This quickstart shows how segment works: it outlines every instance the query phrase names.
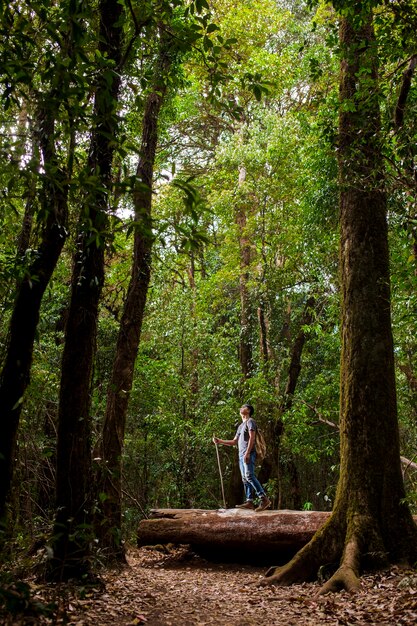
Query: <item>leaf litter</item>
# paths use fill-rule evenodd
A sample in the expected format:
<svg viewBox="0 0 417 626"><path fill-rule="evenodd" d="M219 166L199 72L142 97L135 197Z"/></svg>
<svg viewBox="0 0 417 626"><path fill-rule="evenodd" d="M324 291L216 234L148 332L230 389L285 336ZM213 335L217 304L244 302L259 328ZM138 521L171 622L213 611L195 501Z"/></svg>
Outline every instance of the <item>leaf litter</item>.
<svg viewBox="0 0 417 626"><path fill-rule="evenodd" d="M251 626L262 624L273 626L314 626L321 625L344 626L363 626L367 624L382 626L408 626L417 622L417 575L415 571L393 567L386 571L362 576L360 591L352 595L345 592L319 596L320 583L307 583L285 587L257 587L256 583L264 576L265 568L239 564L212 563L198 556L186 546L130 549L128 553L128 565L124 568L101 571L101 585L86 587L71 585L44 585L30 581L32 596L39 602L55 604L54 614L33 616L8 616L0 612L5 626L53 625L80 626Z"/></svg>

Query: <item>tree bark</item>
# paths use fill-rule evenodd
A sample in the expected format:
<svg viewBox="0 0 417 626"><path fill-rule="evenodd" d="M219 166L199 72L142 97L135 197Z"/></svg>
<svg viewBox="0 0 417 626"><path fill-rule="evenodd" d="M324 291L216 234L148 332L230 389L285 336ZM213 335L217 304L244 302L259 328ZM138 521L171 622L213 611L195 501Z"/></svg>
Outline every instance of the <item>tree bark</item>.
<svg viewBox="0 0 417 626"><path fill-rule="evenodd" d="M301 370L301 359L304 346L306 339L306 335L304 327L312 324L314 317L313 313L315 305L315 297L310 297L306 302L303 316L301 320L300 329L295 341L292 349L291 358L288 376L282 407L282 411L285 412L291 408L295 391Z"/></svg>
<svg viewBox="0 0 417 626"><path fill-rule="evenodd" d="M322 511L275 510L258 513L249 510L229 509L210 510L198 509L152 509L149 518L138 523L137 546L164 544L189 544L196 551L204 554L207 558L227 560L236 558L245 563L267 562L273 559L280 562L307 544L318 530L329 520L331 513Z"/></svg>
<svg viewBox="0 0 417 626"><path fill-rule="evenodd" d="M241 372L241 385L237 393L240 399L245 390L245 383L253 374L254 365L253 360L252 338L253 334L254 310L248 285L251 264L253 255L251 243L248 232L248 214L251 209L244 188L247 173L246 168L243 164L239 166L238 185L238 200L235 209L235 223L237 227L240 265L239 279L240 313L239 359ZM227 489L227 500L232 506L242 501L243 488L238 458L234 456L232 463L231 475Z"/></svg>
<svg viewBox="0 0 417 626"><path fill-rule="evenodd" d="M241 308L240 313L240 332L239 355L243 380L247 379L251 376L253 368L252 339L252 308L250 296L248 288L249 272L252 258L252 252L250 240L247 231L247 203L241 200L236 210L235 222L238 228L239 240L240 264L239 287ZM239 170L239 179L238 183L240 191L244 184L246 177L246 168L242 165Z"/></svg>
<svg viewBox="0 0 417 626"><path fill-rule="evenodd" d="M121 540L122 505L121 500L121 489L122 457L127 409L133 379L134 367L139 345L143 318L151 270L151 256L153 240L152 225L152 202L154 165L158 136L158 119L167 89L167 78L173 60L172 37L169 32L161 29L159 54L152 92L148 95L144 112L140 158L136 173L137 184L134 193L135 221L134 246L131 276L121 320L111 378L108 390L106 409L103 428L100 489L105 494L97 530L103 548L109 559L124 560L124 549Z"/></svg>
<svg viewBox="0 0 417 626"><path fill-rule="evenodd" d="M26 198L24 215L20 232L17 239L17 259L21 260L25 254L30 244L30 240L32 233L32 227L36 210L37 184L36 177L33 173L28 180L27 200ZM35 137L32 128L30 131L32 150L32 167L37 166L40 160L39 154L40 144L44 138L38 133L38 138ZM18 129L18 133L22 138L26 138L26 128L28 124L28 116L27 105L24 101L19 116ZM25 151L25 140L22 139L14 155L17 162L22 159ZM41 119L40 122L40 130L42 126Z"/></svg>
<svg viewBox="0 0 417 626"><path fill-rule="evenodd" d="M119 65L121 60L122 42L122 5L116 0L101 0L99 7L100 18L99 47L104 65L97 79L89 156L87 166L86 179L92 182L88 188L82 205L72 278L70 304L63 355L58 423L56 516L52 540L53 556L50 563L49 576L54 579L78 578L89 572L89 548L91 540L91 492L90 389L95 348L99 300L104 280L104 254L107 224L107 213L112 183L111 176L115 137L117 130L117 104L120 82Z"/></svg>
<svg viewBox="0 0 417 626"><path fill-rule="evenodd" d="M394 114L393 126L396 133L400 132L404 124L404 117L408 98L410 93L415 72L417 65L417 55L413 54L409 60L407 70L403 73L403 77ZM417 185L417 173L415 163L414 152L412 147L407 157L402 159L411 188L415 197ZM408 221L408 227L412 240L412 255L414 259L414 274L417 275L417 230L415 226L415 220L416 216L415 207L412 207L410 217Z"/></svg>
<svg viewBox="0 0 417 626"><path fill-rule="evenodd" d="M407 70L403 74L403 78L394 114L394 127L398 130L403 125L406 103L411 89L412 81L417 64L417 55L415 54L411 56Z"/></svg>
<svg viewBox="0 0 417 626"><path fill-rule="evenodd" d="M265 313L264 304L259 305L257 310L259 329L260 354L263 364L267 364L270 358L270 347L268 342L268 338L267 323Z"/></svg>
<svg viewBox="0 0 417 626"><path fill-rule="evenodd" d="M272 477L279 478L281 469L280 458L280 447L284 429L283 415L292 407L293 399L301 371L301 366L302 354L306 339L306 333L304 327L312 324L314 317L315 297L309 297L305 305L303 314L300 323L300 329L292 346L290 363L285 391L276 415L270 422L268 426L268 435L269 451L262 464L259 474L259 478L262 483L266 482ZM301 505L299 493L298 475L296 466L293 458L290 458L287 468L292 486L294 507L298 509ZM281 503L281 493L278 498Z"/></svg>
<svg viewBox="0 0 417 626"><path fill-rule="evenodd" d="M271 558L280 561L305 545L330 516L329 512L307 511L265 511L259 514L252 511L235 509L217 510L158 509L151 511L150 518L139 523L137 541L139 546L171 543L178 544L190 544L196 551L204 553L212 558L220 557L224 560L231 558L238 558L248 563L264 561Z"/></svg>
<svg viewBox="0 0 417 626"><path fill-rule="evenodd" d="M12 480L17 434L24 395L29 384L35 336L39 319L41 302L60 255L67 236L67 219L68 173L60 164L55 151L55 112L46 102L39 115L39 138L45 169L45 174L41 199L41 206L46 215L39 245L33 260L29 266L21 283L18 288L9 328L7 352L0 378L0 523L3 527L6 523L6 507Z"/></svg>
<svg viewBox="0 0 417 626"><path fill-rule="evenodd" d="M261 584L287 584L314 578L320 564L340 561L339 569L323 587L323 592L345 588L352 591L359 586L360 568L402 562L414 562L417 555L417 529L408 507L404 502L405 493L401 474L391 322L386 202L379 144L379 111L376 64L377 58L370 9L358 2L354 7L354 15L340 18L340 42L343 53L341 68L339 134L340 209L340 258L342 302L341 404L340 409L341 467L334 508L329 520L307 545L286 565L273 571Z"/></svg>

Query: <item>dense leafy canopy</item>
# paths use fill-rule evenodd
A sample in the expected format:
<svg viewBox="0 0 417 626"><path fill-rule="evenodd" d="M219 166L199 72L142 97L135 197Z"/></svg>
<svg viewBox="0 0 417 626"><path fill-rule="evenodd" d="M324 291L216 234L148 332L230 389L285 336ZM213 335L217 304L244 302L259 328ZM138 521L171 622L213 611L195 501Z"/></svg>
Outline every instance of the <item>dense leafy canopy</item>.
<svg viewBox="0 0 417 626"><path fill-rule="evenodd" d="M136 226L132 198L146 96L151 90L157 55L158 25L173 32L173 68L159 126L152 219L154 242L151 281L130 400L123 461L124 531L129 538L139 518L154 506L216 507L222 501L211 435L233 436L240 403L250 400L262 427L283 422L278 463L266 486L282 507L330 508L338 476L339 324L337 132L339 56L336 13L331 5L293 0L178 2L125 3L124 49L120 68L121 88L108 220L94 229L91 244L105 247L106 277L101 301L92 394L93 445L100 439L107 390L121 314L129 280L133 234ZM3 358L16 288L37 252L42 228L50 207L45 200L45 185L65 170L69 193L68 239L42 303L30 383L23 403L12 506L17 513L15 525L23 539L28 518L33 535L50 524L53 505L56 424L64 330L70 295L71 265L80 206L98 181L86 168L89 134L94 118L94 79L114 71L110 60L100 55L97 43L97 3L75 0L53 3L37 1L1 3L0 88L2 105L0 123L0 266L0 344ZM413 460L416 439L417 387L415 324L417 305L417 229L414 120L417 104L414 74L399 123L394 120L405 72L416 53L416 2L373 2L381 72L380 97L383 141L380 154L387 170L394 330L402 454ZM301 366L290 404L286 393L294 347L301 332L304 338ZM45 161L41 122L45 111L54 116L53 159ZM252 350L251 376L243 376L239 355L243 330ZM231 451L220 451L226 482L234 469ZM241 292L243 278L249 328L242 329ZM352 2L332 3L342 13L351 11ZM312 318L305 322L306 303L313 297ZM411 473L408 469L410 501L416 497ZM242 266L242 241L249 252Z"/></svg>

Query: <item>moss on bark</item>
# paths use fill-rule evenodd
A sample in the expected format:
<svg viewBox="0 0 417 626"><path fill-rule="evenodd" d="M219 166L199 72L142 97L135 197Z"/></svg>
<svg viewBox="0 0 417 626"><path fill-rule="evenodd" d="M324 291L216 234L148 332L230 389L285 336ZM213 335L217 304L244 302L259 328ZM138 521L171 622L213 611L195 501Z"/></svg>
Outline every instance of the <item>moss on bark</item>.
<svg viewBox="0 0 417 626"><path fill-rule="evenodd" d="M357 2L352 15L340 18L340 45L344 55L341 63L339 133L340 219L340 265L342 292L342 334L340 414L341 468L335 503L335 509L329 521L287 565L272 572L261 584L288 584L314 579L321 564L338 561L340 567L322 588L322 593L343 588L352 591L358 588L361 568L403 562L414 563L417 557L417 530L408 507L404 503L405 492L401 473L390 306L389 259L384 182L379 141L380 118L378 97L377 60L371 13L367 7Z"/></svg>

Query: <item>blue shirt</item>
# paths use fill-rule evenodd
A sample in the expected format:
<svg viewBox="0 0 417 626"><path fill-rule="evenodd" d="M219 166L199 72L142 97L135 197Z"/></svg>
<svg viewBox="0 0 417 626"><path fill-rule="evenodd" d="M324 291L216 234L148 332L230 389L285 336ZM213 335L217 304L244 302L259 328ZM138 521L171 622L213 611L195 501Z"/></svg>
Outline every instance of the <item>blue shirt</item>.
<svg viewBox="0 0 417 626"><path fill-rule="evenodd" d="M255 420L253 418L249 418L249 419L241 423L238 428L236 432L236 437L238 440L238 445L239 455L243 456L246 452L248 447L249 439L249 431L255 431L256 433L257 428ZM252 449L253 452L255 450L255 446Z"/></svg>

